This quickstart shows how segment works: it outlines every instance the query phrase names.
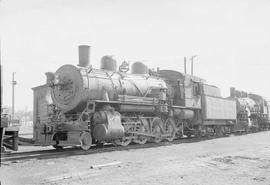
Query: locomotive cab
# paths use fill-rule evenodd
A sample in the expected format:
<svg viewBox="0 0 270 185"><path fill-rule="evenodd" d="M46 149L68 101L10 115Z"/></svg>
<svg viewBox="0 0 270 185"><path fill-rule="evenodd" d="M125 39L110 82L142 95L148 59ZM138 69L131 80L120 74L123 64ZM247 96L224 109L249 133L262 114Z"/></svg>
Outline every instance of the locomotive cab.
<svg viewBox="0 0 270 185"><path fill-rule="evenodd" d="M190 107L191 108L201 108L201 85L204 81L203 79L193 76L181 73L177 71L169 70L160 70L158 75L162 78L164 79L167 84L168 88L168 98L172 100L173 104L173 105Z"/></svg>
<svg viewBox="0 0 270 185"><path fill-rule="evenodd" d="M164 79L167 85L168 89L167 94L168 100L171 104L170 109L175 120L177 125L178 129L182 130L182 134L181 132L180 135L185 135L189 137L195 134L199 124L202 122L201 115L201 111L202 105L201 101L202 89L202 84L204 80L200 78L186 74L181 73L177 71L169 70L159 70L159 76Z"/></svg>

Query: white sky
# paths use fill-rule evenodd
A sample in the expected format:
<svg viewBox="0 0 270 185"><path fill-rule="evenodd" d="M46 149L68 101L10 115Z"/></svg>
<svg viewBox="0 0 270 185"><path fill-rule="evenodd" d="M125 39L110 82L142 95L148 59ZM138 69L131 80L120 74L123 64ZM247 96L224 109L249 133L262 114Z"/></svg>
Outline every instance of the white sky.
<svg viewBox="0 0 270 185"><path fill-rule="evenodd" d="M32 110L32 92L31 88L45 83L45 72L50 71L54 72L62 65L68 63L76 65L78 61L78 44L91 44L91 62L94 67L99 68L100 58L104 55L114 55L120 64L123 60L134 61L144 61L150 68L171 69L183 71L183 57L197 54L194 71L195 75L206 79L208 83L216 85L221 88L223 96L229 96L229 88L233 86L239 89L263 95L270 98L270 0L146 0L58 0L1 0L0 5L0 27L2 51L2 63L4 67L4 105L11 105L11 87L10 83L13 71L16 71L16 79L18 83L15 94L15 105L17 110L27 107Z"/></svg>

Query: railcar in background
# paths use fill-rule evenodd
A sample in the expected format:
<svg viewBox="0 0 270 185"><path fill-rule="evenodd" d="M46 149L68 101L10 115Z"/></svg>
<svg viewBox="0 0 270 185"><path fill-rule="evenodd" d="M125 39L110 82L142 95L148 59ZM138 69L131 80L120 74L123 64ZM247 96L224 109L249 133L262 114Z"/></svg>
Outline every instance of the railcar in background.
<svg viewBox="0 0 270 185"><path fill-rule="evenodd" d="M231 88L230 91L230 97L234 99L237 103L237 124L234 129L235 131L244 132L251 132L263 130L266 130L270 128L270 121L269 116L270 118L270 112L269 101L265 98L259 95L258 95L237 90L235 88Z"/></svg>

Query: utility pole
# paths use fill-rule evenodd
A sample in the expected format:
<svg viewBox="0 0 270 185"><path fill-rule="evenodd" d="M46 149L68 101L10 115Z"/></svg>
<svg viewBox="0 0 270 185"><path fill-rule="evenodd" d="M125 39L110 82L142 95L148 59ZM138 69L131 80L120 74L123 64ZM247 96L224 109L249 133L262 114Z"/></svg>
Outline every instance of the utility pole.
<svg viewBox="0 0 270 185"><path fill-rule="evenodd" d="M197 57L197 55L194 55L190 58L191 62L191 76L193 76L193 62L195 57Z"/></svg>
<svg viewBox="0 0 270 185"><path fill-rule="evenodd" d="M187 63L186 57L184 57L184 72L186 75L186 61Z"/></svg>
<svg viewBox="0 0 270 185"><path fill-rule="evenodd" d="M15 101L14 98L15 100L14 96L15 86L17 83L15 80L15 72L13 72L12 75L12 83L11 81L12 87L12 119L14 119L15 107Z"/></svg>
<svg viewBox="0 0 270 185"><path fill-rule="evenodd" d="M1 68L0 66L1 70L0 68L1 72L1 113L2 115L2 111L3 97L3 68L1 62L1 39L0 41L0 64Z"/></svg>

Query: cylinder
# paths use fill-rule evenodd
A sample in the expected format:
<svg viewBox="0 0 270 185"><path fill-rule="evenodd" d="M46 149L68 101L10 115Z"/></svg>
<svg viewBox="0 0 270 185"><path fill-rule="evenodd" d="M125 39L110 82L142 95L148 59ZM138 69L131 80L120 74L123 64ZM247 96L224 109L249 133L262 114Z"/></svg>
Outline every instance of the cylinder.
<svg viewBox="0 0 270 185"><path fill-rule="evenodd" d="M96 126L95 124L93 131L93 135L96 140L101 141L117 139L122 138L124 135L124 130L123 126L122 129L114 128L113 124L112 126L111 124L110 127L105 124L97 124Z"/></svg>
<svg viewBox="0 0 270 185"><path fill-rule="evenodd" d="M122 125L121 120L121 116L119 112L113 111L114 112L108 111L100 111L105 117L106 118L105 123L103 119L102 121L104 122L100 124L97 124L94 126L93 133L94 138L99 141L103 141L121 138L124 136L124 128ZM100 117L96 120L101 121L101 119L100 118L104 116L98 116L95 118Z"/></svg>
<svg viewBox="0 0 270 185"><path fill-rule="evenodd" d="M106 55L102 57L101 60L100 68L105 70L112 71L116 71L117 67L117 61L112 57L114 56Z"/></svg>
<svg viewBox="0 0 270 185"><path fill-rule="evenodd" d="M132 64L131 69L131 73L134 74L148 74L148 67L144 64L141 62L136 62Z"/></svg>
<svg viewBox="0 0 270 185"><path fill-rule="evenodd" d="M174 116L178 117L180 119L185 119L192 120L194 116L194 114L193 110L181 109L174 109L173 112Z"/></svg>
<svg viewBox="0 0 270 185"><path fill-rule="evenodd" d="M82 67L86 67L89 66L89 62L90 50L90 46L86 45L80 45L79 47L78 45L79 57L79 62L78 66Z"/></svg>

